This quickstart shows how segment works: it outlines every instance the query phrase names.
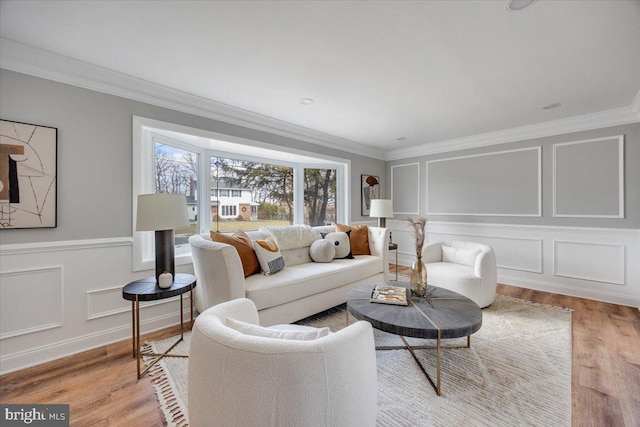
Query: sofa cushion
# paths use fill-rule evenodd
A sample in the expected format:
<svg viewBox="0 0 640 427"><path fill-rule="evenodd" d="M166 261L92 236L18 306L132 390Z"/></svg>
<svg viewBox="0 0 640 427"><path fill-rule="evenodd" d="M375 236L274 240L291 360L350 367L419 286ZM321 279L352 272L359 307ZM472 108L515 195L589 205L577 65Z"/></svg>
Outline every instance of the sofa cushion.
<svg viewBox="0 0 640 427"><path fill-rule="evenodd" d="M442 261L445 262L460 264L472 267L475 265L476 258L480 252L480 249L467 249L442 245Z"/></svg>
<svg viewBox="0 0 640 427"><path fill-rule="evenodd" d="M253 274L260 272L260 265L251 240L243 231L239 231L231 235L224 234L219 232L211 231L210 233L210 237L212 241L228 244L234 246L239 254L243 269L244 276L247 277Z"/></svg>
<svg viewBox="0 0 640 427"><path fill-rule="evenodd" d="M225 322L227 326L245 335L249 335L268 338L296 340L314 340L329 335L329 327L317 328L306 328L302 329L293 327L289 329L279 328L272 328L264 327L250 323L244 322L231 318L227 318Z"/></svg>
<svg viewBox="0 0 640 427"><path fill-rule="evenodd" d="M268 276L276 273L282 270L285 266L285 262L280 251L278 246L272 238L266 238L268 239L254 241L254 248L262 270L263 274Z"/></svg>
<svg viewBox="0 0 640 427"><path fill-rule="evenodd" d="M335 259L352 259L353 257L350 244L350 236L349 238L350 231L342 232L322 233L322 237L326 240L331 242L334 246L335 250Z"/></svg>
<svg viewBox="0 0 640 427"><path fill-rule="evenodd" d="M353 256L354 255L371 255L368 239L368 225L345 225L337 223L336 222L335 227L336 231L341 232L351 231L350 236L350 243Z"/></svg>
<svg viewBox="0 0 640 427"><path fill-rule="evenodd" d="M254 302L259 310L279 305L336 288L371 277L383 272L382 258L371 256L360 256L354 259L336 259L330 263L308 263L286 268L274 276L255 275L248 277L245 281L246 296Z"/></svg>
<svg viewBox="0 0 640 427"><path fill-rule="evenodd" d="M316 241L312 243L309 249L310 256L314 262L325 263L331 262L335 256L335 247L331 241L323 239Z"/></svg>
<svg viewBox="0 0 640 427"><path fill-rule="evenodd" d="M305 247L308 248L314 241L318 240L322 237L308 225L291 225L287 226L275 226L263 227L259 230L271 234L281 251Z"/></svg>

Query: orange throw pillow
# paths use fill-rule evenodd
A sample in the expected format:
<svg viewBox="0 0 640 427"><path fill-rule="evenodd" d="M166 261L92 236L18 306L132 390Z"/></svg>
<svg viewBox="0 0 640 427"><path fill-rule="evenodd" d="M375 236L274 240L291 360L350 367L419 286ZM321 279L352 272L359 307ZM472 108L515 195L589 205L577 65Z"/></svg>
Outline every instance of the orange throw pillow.
<svg viewBox="0 0 640 427"><path fill-rule="evenodd" d="M354 255L371 255L368 239L368 225L345 225L337 223L335 225L335 230L338 232L343 232L351 230L350 237L350 243L353 256Z"/></svg>
<svg viewBox="0 0 640 427"><path fill-rule="evenodd" d="M243 268L244 278L261 271L259 262L255 253L250 237L242 231L239 231L230 236L219 232L211 231L210 234L212 242L214 241L231 245L235 247L240 257Z"/></svg>

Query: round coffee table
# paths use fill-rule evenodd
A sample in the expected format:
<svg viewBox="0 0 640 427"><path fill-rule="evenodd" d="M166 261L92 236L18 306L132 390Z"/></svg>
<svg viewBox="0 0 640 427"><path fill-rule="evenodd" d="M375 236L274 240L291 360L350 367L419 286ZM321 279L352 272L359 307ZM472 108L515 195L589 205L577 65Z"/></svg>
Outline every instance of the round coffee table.
<svg viewBox="0 0 640 427"><path fill-rule="evenodd" d="M411 296L409 282L378 282L359 286L349 291L347 298L347 322L349 313L359 320L368 321L374 328L400 336L405 346L394 346L376 347L376 350L388 350L405 349L409 350L414 359L435 390L437 395L441 395L441 348L469 348L471 344L471 335L480 329L482 322L482 312L479 306L469 299L455 292L434 286L429 287L428 298ZM369 302L374 287L379 284L384 285L403 286L407 288L408 306L403 306ZM437 378L435 383L428 374L413 351L426 348L436 349ZM436 346L411 346L404 337L410 337L436 340ZM467 337L467 344L463 346L459 345L443 346L440 340Z"/></svg>

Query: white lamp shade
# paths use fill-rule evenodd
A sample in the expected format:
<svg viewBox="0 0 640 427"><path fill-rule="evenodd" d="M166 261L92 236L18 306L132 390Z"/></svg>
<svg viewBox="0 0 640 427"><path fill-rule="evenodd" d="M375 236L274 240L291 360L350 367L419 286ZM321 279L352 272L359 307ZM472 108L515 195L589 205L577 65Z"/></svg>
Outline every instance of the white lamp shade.
<svg viewBox="0 0 640 427"><path fill-rule="evenodd" d="M136 231L170 230L189 225L188 214L185 195L176 194L166 194L147 194L138 196L136 226Z"/></svg>
<svg viewBox="0 0 640 427"><path fill-rule="evenodd" d="M392 200L388 199L371 199L370 217L389 218L393 217L393 211Z"/></svg>

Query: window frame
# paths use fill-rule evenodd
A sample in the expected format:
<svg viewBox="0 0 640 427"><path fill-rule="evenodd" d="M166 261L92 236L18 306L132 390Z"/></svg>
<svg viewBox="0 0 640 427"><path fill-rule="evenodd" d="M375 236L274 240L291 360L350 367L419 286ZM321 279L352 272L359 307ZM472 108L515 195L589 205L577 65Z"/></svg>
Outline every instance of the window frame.
<svg viewBox="0 0 640 427"><path fill-rule="evenodd" d="M336 181L336 202L339 208L336 212L336 222L347 223L350 216L350 180L351 160L307 152L301 150L175 124L137 116L133 116L132 232L133 250L133 271L152 270L155 266L155 256L153 248L154 234L149 232L136 232L137 195L155 193L154 168L154 141L159 141L197 154L199 160L197 193L198 207L198 217L197 232L205 233L210 230L212 185L210 157L222 157L292 167L294 178L294 224L304 224L304 170L308 168L315 169L333 169L337 170ZM189 244L176 246L176 265L192 264ZM268 157L245 154L256 151L267 154ZM298 161L283 160L286 159L298 159Z"/></svg>

